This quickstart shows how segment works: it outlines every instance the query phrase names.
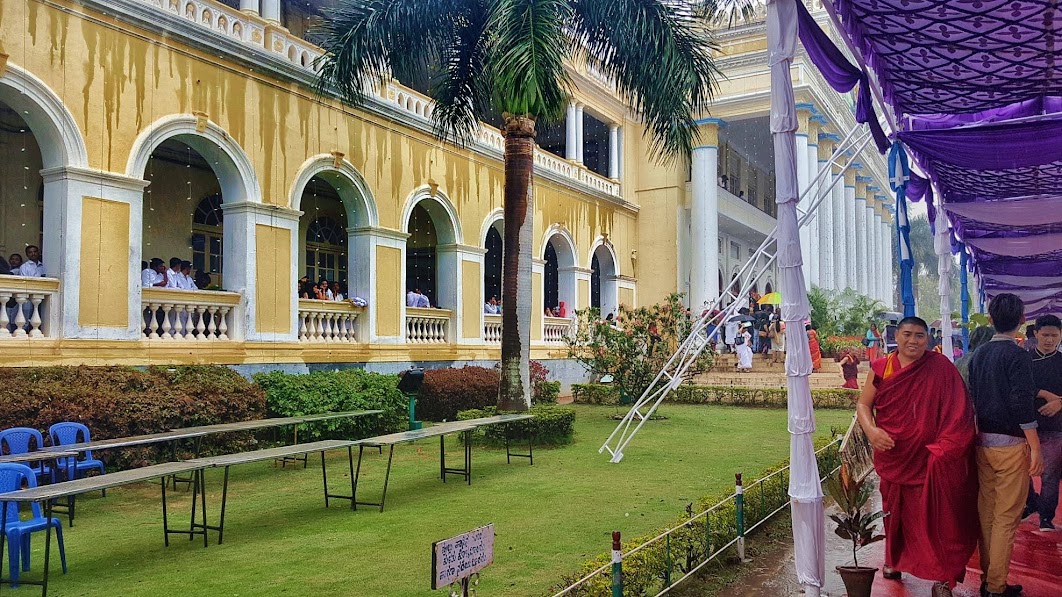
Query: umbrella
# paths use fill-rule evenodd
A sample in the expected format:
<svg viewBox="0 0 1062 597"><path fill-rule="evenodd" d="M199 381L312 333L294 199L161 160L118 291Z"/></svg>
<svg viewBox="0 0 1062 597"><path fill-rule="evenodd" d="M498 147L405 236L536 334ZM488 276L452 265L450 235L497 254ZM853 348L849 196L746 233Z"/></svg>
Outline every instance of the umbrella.
<svg viewBox="0 0 1062 597"><path fill-rule="evenodd" d="M782 301L782 297L780 292L773 292L763 295L757 303L760 304L781 305Z"/></svg>
<svg viewBox="0 0 1062 597"><path fill-rule="evenodd" d="M751 322L755 321L755 318L751 316L738 314L738 315L733 316L727 320L728 323L735 322Z"/></svg>

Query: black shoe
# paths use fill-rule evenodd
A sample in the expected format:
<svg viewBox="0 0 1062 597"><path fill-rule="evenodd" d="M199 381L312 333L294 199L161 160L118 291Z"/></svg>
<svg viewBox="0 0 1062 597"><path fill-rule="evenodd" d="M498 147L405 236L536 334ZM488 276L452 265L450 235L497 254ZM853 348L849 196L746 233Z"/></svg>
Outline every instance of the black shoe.
<svg viewBox="0 0 1062 597"><path fill-rule="evenodd" d="M1023 589L1022 585L1007 585L1003 593L996 593L988 591L986 583L982 582L980 589L980 593L981 597L1019 597L1022 593Z"/></svg>
<svg viewBox="0 0 1062 597"><path fill-rule="evenodd" d="M1040 521L1039 530L1042 532L1051 532L1057 530L1053 522L1049 520L1041 519Z"/></svg>
<svg viewBox="0 0 1062 597"><path fill-rule="evenodd" d="M1020 520L1024 520L1029 517L1036 513L1036 510L1028 505L1026 505L1022 512Z"/></svg>
<svg viewBox="0 0 1062 597"><path fill-rule="evenodd" d="M901 580L902 576L902 573L887 566L883 566L882 573L882 578L889 580Z"/></svg>

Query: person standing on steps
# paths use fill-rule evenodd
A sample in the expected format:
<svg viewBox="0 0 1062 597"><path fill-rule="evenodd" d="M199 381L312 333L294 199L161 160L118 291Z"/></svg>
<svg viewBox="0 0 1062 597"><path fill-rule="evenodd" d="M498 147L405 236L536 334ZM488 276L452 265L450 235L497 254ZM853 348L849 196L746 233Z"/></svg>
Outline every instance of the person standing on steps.
<svg viewBox="0 0 1062 597"><path fill-rule="evenodd" d="M751 371L752 367L753 352L752 343L752 336L750 332L752 324L748 322L744 322L736 339L737 344L736 348L738 357L737 371Z"/></svg>
<svg viewBox="0 0 1062 597"><path fill-rule="evenodd" d="M1044 462L1044 470L1042 475L1041 492L1037 495L1031 484L1025 514L1039 513L1039 531L1048 532L1057 530L1053 520L1058 506L1060 481L1062 477L1062 410L1062 355L1058 350L1062 335L1062 321L1056 315L1045 315L1036 319L1034 334L1036 345L1033 352L1032 372L1037 391L1036 404L1038 411L1038 431Z"/></svg>
<svg viewBox="0 0 1062 597"><path fill-rule="evenodd" d="M884 578L898 581L902 571L934 582L932 597L952 597L952 588L965 577L966 566L977 543L976 510L977 478L972 459L975 437L974 412L959 372L944 355L927 350L930 336L927 322L914 316L903 319L897 329L898 350L872 363L857 406L857 419L872 446L875 468L879 476L886 541Z"/></svg>

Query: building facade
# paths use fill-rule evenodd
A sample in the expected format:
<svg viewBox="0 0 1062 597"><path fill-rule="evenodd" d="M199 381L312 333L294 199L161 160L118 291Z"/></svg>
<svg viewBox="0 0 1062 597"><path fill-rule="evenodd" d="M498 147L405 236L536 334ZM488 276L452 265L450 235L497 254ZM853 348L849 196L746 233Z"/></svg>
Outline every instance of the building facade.
<svg viewBox="0 0 1062 597"><path fill-rule="evenodd" d="M366 106L356 109L314 92L313 60L319 55L308 26L325 2L266 0L25 0L0 6L0 256L41 251L44 276L0 276L0 365L209 363L303 369L351 362L390 371L416 363L487 362L498 359L501 319L483 306L500 293L502 136L485 122L467 149L441 143L431 136L431 101L414 81L379 85ZM693 305L723 286L774 225L762 23L722 33L727 76L691 164L658 165L648 159L640 122L598 73L572 68L576 89L563 125L539 131L534 174L533 359L560 359L568 320L545 314L563 302L567 313L593 305L605 314L625 305L654 303L673 291L687 292ZM825 157L822 139L855 129L850 108L804 65L794 72L806 102L808 173ZM854 207L869 236L850 250L872 247L864 262L890 238L875 187L885 188L880 156L869 156L850 187L857 201L838 196L837 209ZM187 260L201 279L197 289L154 287L149 270L153 258ZM825 266L813 280L828 288L887 286L889 267L841 281ZM302 278L335 282L353 302L302 298ZM407 306L407 293L418 288L432 308ZM884 232L879 248L872 244L878 227Z"/></svg>

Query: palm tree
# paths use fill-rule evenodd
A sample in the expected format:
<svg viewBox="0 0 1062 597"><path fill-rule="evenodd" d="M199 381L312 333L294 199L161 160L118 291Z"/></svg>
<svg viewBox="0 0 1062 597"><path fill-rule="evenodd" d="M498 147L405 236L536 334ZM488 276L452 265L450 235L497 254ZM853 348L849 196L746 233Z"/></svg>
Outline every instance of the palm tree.
<svg viewBox="0 0 1062 597"><path fill-rule="evenodd" d="M711 53L715 49L704 18L729 8L747 16L749 2L712 0L696 4L681 0L338 0L316 32L326 53L318 60L319 91L333 91L355 106L364 103L369 85L396 76L405 80L429 77L436 106L432 118L435 136L464 145L470 143L482 119L501 112L504 122L504 228L501 380L498 405L502 410L526 410L530 404L529 355L531 311L532 178L536 123L548 124L562 120L574 88L565 65L580 64L596 69L614 80L618 93L642 119L652 157L666 159L688 154L697 136L694 116L707 110L719 75Z"/></svg>

